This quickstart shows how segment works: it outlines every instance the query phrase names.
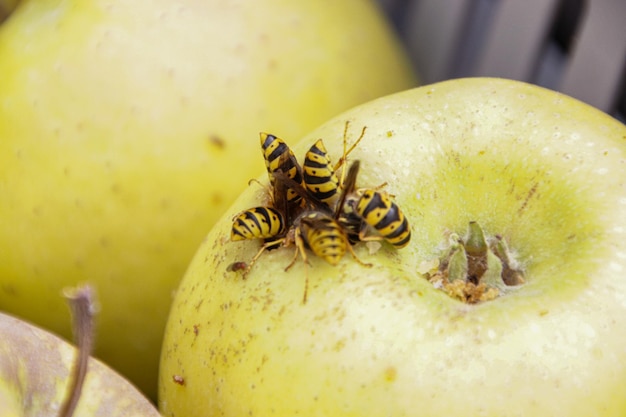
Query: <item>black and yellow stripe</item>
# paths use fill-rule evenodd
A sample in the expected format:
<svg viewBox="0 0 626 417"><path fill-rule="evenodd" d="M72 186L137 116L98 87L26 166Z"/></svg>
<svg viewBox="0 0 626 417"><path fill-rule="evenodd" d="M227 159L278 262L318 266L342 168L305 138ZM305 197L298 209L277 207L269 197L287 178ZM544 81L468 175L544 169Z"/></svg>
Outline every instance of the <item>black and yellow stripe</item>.
<svg viewBox="0 0 626 417"><path fill-rule="evenodd" d="M293 152L283 140L274 135L260 132L260 141L265 163L269 176L270 184L274 185L276 180L274 174L281 170L289 178L298 184L302 184L302 171ZM302 198L294 191L288 188L287 193L287 201L291 203L299 200Z"/></svg>
<svg viewBox="0 0 626 417"><path fill-rule="evenodd" d="M348 241L344 234L340 225L328 214L314 211L306 214L299 221L299 233L305 243L315 255L323 259L332 265L337 265L348 250Z"/></svg>
<svg viewBox="0 0 626 417"><path fill-rule="evenodd" d="M285 232L285 222L282 214L276 209L269 207L255 207L241 212L233 219L233 223L231 231L231 240L236 241L252 239L271 239L281 235Z"/></svg>
<svg viewBox="0 0 626 417"><path fill-rule="evenodd" d="M409 243L411 235L410 227L407 219L397 205L391 200L390 196L386 193L373 190L364 190L356 206L356 213L370 226L377 230L384 239L397 248L401 248L405 246Z"/></svg>
<svg viewBox="0 0 626 417"><path fill-rule="evenodd" d="M330 205L330 201L334 198L337 193L339 185L339 181L336 175L322 140L320 138L309 150L306 154L303 166L303 178L306 189L318 200Z"/></svg>

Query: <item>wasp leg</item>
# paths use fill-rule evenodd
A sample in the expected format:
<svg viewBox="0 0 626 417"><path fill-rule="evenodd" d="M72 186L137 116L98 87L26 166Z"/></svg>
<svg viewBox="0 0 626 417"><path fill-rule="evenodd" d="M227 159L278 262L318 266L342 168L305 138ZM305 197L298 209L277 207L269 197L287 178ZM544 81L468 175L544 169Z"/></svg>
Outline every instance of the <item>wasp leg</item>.
<svg viewBox="0 0 626 417"><path fill-rule="evenodd" d="M373 190L378 191L386 187L389 184L386 182L384 182L379 185L373 188ZM395 195L391 195L390 193L390 197L393 198L395 198Z"/></svg>
<svg viewBox="0 0 626 417"><path fill-rule="evenodd" d="M275 204L274 197L272 192L272 188L268 185L266 185L262 184L259 180L253 178L248 181L248 186L253 186L251 185L255 184L264 190L269 197L269 199L273 207Z"/></svg>
<svg viewBox="0 0 626 417"><path fill-rule="evenodd" d="M294 240L291 242L295 242L296 249L295 250L294 255L291 261L284 270L288 271L295 263L299 254L301 254L304 262L308 264L308 260L305 249L303 238L302 240L300 229L296 227Z"/></svg>
<svg viewBox="0 0 626 417"><path fill-rule="evenodd" d="M285 238L274 241L268 242L262 245L262 246L259 250L251 260L247 267L244 271L242 275L243 279L245 279L253 266L258 259L265 250L279 245L283 243L284 239Z"/></svg>
<svg viewBox="0 0 626 417"><path fill-rule="evenodd" d="M374 234L368 234L368 230L369 231L373 230L368 226L366 226L361 228L359 232L359 241L362 242L375 241L379 241L384 240L384 237L380 235Z"/></svg>
<svg viewBox="0 0 626 417"><path fill-rule="evenodd" d="M294 239L296 248L292 260L289 265L285 269L287 272L295 263L299 254L302 256L305 267L305 284L303 298L302 303L305 304L307 300L308 292L308 265L309 263L304 244L304 241L302 237L300 228L296 228L295 233L295 237Z"/></svg>
<svg viewBox="0 0 626 417"><path fill-rule="evenodd" d="M367 263L358 258L358 257L354 251L354 250L350 244L348 244L347 247L354 260L355 260L361 265L368 268L373 266L373 264L371 263Z"/></svg>

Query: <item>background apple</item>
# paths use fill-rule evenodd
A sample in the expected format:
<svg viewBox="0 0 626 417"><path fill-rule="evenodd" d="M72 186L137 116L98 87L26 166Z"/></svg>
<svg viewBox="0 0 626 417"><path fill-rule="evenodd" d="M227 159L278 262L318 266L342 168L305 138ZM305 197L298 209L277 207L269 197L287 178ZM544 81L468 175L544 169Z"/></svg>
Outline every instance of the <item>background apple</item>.
<svg viewBox="0 0 626 417"><path fill-rule="evenodd" d="M408 247L398 250L386 245L370 254L366 245L355 246L360 259L375 265L367 269L347 256L335 267L313 256L308 271L308 302L302 305L306 266L300 261L285 273L294 249L283 248L263 254L245 280L228 266L235 261L248 262L258 249L259 242L229 242L233 214L266 202L267 192L254 184L246 190L208 235L182 281L171 310L162 353L159 400L163 415L228 416L232 415L451 416L626 416L626 186L626 127L598 110L561 94L519 82L497 79L458 79L391 95L352 109L311 132L293 148L300 161L312 142L322 137L334 162L341 156L344 121L351 121L350 142L367 125L365 137L350 157L362 161L357 187L374 187L384 182L412 225L412 239ZM470 221L477 221L488 235L501 234L521 265L526 283L493 300L473 305L452 299L417 272L442 253L450 233L465 235ZM174 376L184 379L185 386L175 383Z"/></svg>
<svg viewBox="0 0 626 417"><path fill-rule="evenodd" d="M60 288L89 279L97 288L102 306L96 354L124 373L148 393L155 395L159 349L171 294L201 239L251 178L264 170L257 143L260 129L295 138L337 112L373 97L412 86L415 81L398 43L373 4L364 0L328 1L219 1L23 0L0 28L0 254L0 309L17 314L66 336L70 335L66 309L57 296Z"/></svg>
<svg viewBox="0 0 626 417"><path fill-rule="evenodd" d="M74 347L55 335L16 318L0 312L0 415L4 417L19 416L57 417L65 399L76 352ZM79 402L74 414L77 417L114 416L125 417L159 417L158 411L135 387L110 368L92 357Z"/></svg>

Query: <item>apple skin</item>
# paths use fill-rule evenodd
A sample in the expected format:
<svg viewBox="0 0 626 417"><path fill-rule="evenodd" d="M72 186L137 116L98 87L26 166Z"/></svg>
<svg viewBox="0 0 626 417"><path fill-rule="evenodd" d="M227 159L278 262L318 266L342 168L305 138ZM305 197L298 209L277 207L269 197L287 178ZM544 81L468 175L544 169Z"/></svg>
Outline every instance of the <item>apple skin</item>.
<svg viewBox="0 0 626 417"><path fill-rule="evenodd" d="M76 353L76 348L55 335L24 321L0 312L0 415L4 417L19 416L57 417L65 398ZM91 358L81 396L74 416L81 417L109 416L114 417L158 417L159 413L149 400L129 382L110 368L98 360Z"/></svg>
<svg viewBox="0 0 626 417"><path fill-rule="evenodd" d="M129 377L145 391L155 396L159 353L171 295L203 237L250 180L264 170L256 143L260 129L298 137L329 117L363 101L413 85L415 81L398 43L374 6L361 0L336 2L263 0L252 3L233 1L164 1L133 2L97 0L45 1L21 1L0 32L0 194L0 249L0 307L68 337L70 333L65 304L57 298L61 288L88 280L97 288L102 306L95 354ZM354 48L356 40L369 48Z"/></svg>
<svg viewBox="0 0 626 417"><path fill-rule="evenodd" d="M374 187L384 182L412 225L412 240L406 248L396 250L386 245L371 255L363 244L354 247L361 260L375 264L368 270L347 256L335 267L312 255L308 269L308 302L301 304L306 268L301 260L285 273L294 248L283 248L263 254L245 280L227 267L235 261L248 262L260 247L258 241L228 242L233 215L241 210L266 203L266 191L252 183L205 238L178 289L169 318L162 353L159 392L160 411L166 416L298 415L307 416L570 416L626 416L626 187L626 127L600 111L567 96L532 85L509 80L478 78L447 81L384 97L355 108L327 122L292 147L299 160L315 140L322 137L334 162L341 156L344 121L351 121L349 143L367 125L366 136L349 158L362 161L357 187ZM471 220L478 221L488 234L501 233L524 267L526 284L493 301L470 306L448 297L416 272L440 255L448 233L464 234ZM173 382L174 374L185 379L184 387Z"/></svg>

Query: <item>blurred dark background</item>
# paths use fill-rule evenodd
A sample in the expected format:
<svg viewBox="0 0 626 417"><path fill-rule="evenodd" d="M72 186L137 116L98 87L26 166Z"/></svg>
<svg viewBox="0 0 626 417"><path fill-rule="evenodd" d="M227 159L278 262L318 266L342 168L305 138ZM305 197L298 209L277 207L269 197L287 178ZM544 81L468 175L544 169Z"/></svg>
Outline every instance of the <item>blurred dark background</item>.
<svg viewBox="0 0 626 417"><path fill-rule="evenodd" d="M493 76L518 79L561 91L588 103L614 116L622 121L626 121L626 0L377 0L390 17L404 41L423 84L447 79L470 76Z"/></svg>

